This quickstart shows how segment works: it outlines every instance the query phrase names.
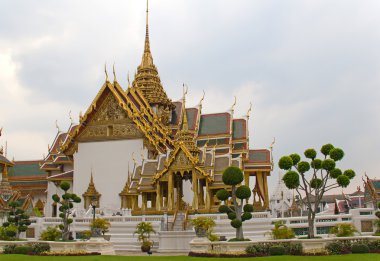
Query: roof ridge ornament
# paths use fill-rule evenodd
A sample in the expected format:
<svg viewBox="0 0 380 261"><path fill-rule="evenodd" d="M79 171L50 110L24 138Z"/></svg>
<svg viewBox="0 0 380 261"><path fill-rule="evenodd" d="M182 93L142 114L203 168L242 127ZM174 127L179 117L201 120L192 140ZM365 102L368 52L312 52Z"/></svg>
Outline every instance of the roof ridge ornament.
<svg viewBox="0 0 380 261"><path fill-rule="evenodd" d="M116 74L115 69L115 61L113 65L113 70L114 82L117 82Z"/></svg>
<svg viewBox="0 0 380 261"><path fill-rule="evenodd" d="M233 114L234 110L236 103L236 96L234 96L234 102L231 107L230 111L231 111Z"/></svg>
<svg viewBox="0 0 380 261"><path fill-rule="evenodd" d="M58 124L58 120L55 121L55 126L59 134L61 132L59 127Z"/></svg>
<svg viewBox="0 0 380 261"><path fill-rule="evenodd" d="M246 115L247 121L249 119L252 108L252 102L249 103L249 108Z"/></svg>
<svg viewBox="0 0 380 261"><path fill-rule="evenodd" d="M106 78L106 82L109 82L108 74L107 69L107 65L105 61L105 66L104 67Z"/></svg>

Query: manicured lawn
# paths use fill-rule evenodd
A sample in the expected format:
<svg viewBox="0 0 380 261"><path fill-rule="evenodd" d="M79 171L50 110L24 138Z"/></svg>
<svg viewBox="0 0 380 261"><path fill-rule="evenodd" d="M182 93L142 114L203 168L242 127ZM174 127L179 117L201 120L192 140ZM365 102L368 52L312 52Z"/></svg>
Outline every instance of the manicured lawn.
<svg viewBox="0 0 380 261"><path fill-rule="evenodd" d="M14 255L0 255L0 261L25 261L23 260L31 261L65 260L72 261L114 261L119 260L124 261L144 261L148 260L153 261L183 261L197 261L201 260L210 261L220 261L221 258L201 258L197 257L177 256L169 256L171 257L163 256L88 256L56 257L42 257L36 256ZM358 261L360 258L360 261L380 261L380 254L351 254L349 255L321 256L275 256L267 257L245 258L222 258L222 260L242 260L271 261L341 261Z"/></svg>

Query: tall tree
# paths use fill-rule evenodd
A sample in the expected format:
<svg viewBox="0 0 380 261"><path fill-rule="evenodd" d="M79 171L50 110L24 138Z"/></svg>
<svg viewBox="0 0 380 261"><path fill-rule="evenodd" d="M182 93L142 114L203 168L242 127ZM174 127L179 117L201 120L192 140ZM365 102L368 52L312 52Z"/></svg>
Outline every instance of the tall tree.
<svg viewBox="0 0 380 261"><path fill-rule="evenodd" d="M237 167L232 166L225 169L222 176L223 183L231 186L231 193L225 189L219 190L216 194L217 198L226 204L219 206L219 213L226 213L231 221L231 226L236 229L236 239L240 240L244 240L243 230L242 223L243 222L252 218L253 206L250 204L244 204L244 199L249 199L251 195L251 191L249 187L244 185L237 186L244 180L243 173L241 169ZM227 202L232 201L232 206Z"/></svg>
<svg viewBox="0 0 380 261"><path fill-rule="evenodd" d="M10 209L9 215L7 220L8 221L3 223L3 227L8 228L14 228L14 230L12 229L8 229L8 236L13 237L17 239L19 239L20 235L21 232L25 232L31 223L29 219L29 215L27 215L23 209L21 209L20 203L16 201L12 201L7 205L11 208Z"/></svg>
<svg viewBox="0 0 380 261"><path fill-rule="evenodd" d="M75 194L74 194L67 192L70 188L70 184L67 182L61 182L60 187L64 192L61 199L57 194L53 194L52 198L56 203L60 204L59 210L60 212L59 217L63 218L62 219L62 224L58 225L62 232L62 239L65 241L69 239L70 233L70 224L74 221L71 217L72 212L73 208L73 203L80 203L82 199Z"/></svg>
<svg viewBox="0 0 380 261"><path fill-rule="evenodd" d="M318 207L324 194L333 189L340 187L347 187L349 184L351 179L355 176L355 172L350 169L343 171L336 167L336 162L341 160L344 156L344 151L339 148L334 148L334 146L330 144L326 144L321 147L320 152L323 154L321 159L317 158L317 154L316 150L311 148L304 151L304 155L309 161L301 161L301 157L297 154L293 154L281 157L278 164L280 168L288 172L283 176L283 180L287 188L296 190L303 205L307 206L308 210L308 237L311 238L315 237L314 230L315 216L318 210Z"/></svg>

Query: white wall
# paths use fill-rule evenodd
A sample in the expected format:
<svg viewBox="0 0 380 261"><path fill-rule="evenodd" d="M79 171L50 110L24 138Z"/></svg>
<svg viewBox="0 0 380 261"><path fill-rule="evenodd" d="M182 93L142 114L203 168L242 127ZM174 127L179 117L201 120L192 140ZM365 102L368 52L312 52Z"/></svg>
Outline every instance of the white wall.
<svg viewBox="0 0 380 261"><path fill-rule="evenodd" d="M127 180L128 170L128 161L129 163L131 172L133 167L132 152L138 164L141 164L141 152L143 148L143 139L137 139L133 140L106 141L94 142L79 143L78 148L78 152L74 154L74 178L73 191L80 197L87 190L90 179L91 169L93 174L95 186L97 190L101 195L100 204L100 208L120 209L120 199L119 194L122 190ZM84 207L82 198L82 203L78 204L82 208ZM143 154L146 155L146 150Z"/></svg>

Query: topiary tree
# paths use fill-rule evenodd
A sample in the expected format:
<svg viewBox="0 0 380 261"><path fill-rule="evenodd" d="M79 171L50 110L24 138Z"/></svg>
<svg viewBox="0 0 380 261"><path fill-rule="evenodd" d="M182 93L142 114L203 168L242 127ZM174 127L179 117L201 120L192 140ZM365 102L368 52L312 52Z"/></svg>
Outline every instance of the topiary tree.
<svg viewBox="0 0 380 261"><path fill-rule="evenodd" d="M340 187L347 187L355 174L354 170L349 169L343 172L338 168L336 166L336 162L341 160L344 156L344 151L339 148L335 148L330 143L322 146L320 151L323 155L321 159L317 158L317 152L313 149L309 149L305 150L304 155L309 161L301 161L301 157L297 154L293 154L281 157L278 164L280 168L288 172L283 176L283 180L287 188L291 189L295 189L300 197L302 204L306 205L308 209L308 238L314 238L314 228L315 216L320 202L325 192ZM302 194L306 195L303 198Z"/></svg>
<svg viewBox="0 0 380 261"><path fill-rule="evenodd" d="M61 228L62 234L62 238L64 241L69 240L70 230L70 225L73 221L73 219L69 217L72 213L73 205L75 203L79 203L81 202L81 198L76 195L77 194L67 193L70 188L70 184L67 182L61 182L60 187L64 192L61 199L56 193L52 197L53 201L60 205L59 209L60 213L59 215L62 219L62 224L59 225L60 230Z"/></svg>
<svg viewBox="0 0 380 261"><path fill-rule="evenodd" d="M8 205L10 207L10 211L8 217L7 222L4 222L2 226L5 228L6 234L9 238L14 238L19 239L20 235L21 232L25 232L31 223L29 219L29 215L26 214L24 210L20 208L20 204L19 203L15 201L11 201Z"/></svg>
<svg viewBox="0 0 380 261"><path fill-rule="evenodd" d="M243 229L241 223L252 218L253 206L250 204L244 204L244 200L249 199L251 195L251 191L249 187L244 185L237 186L244 180L243 173L241 169L237 167L232 166L225 169L222 176L223 183L227 185L231 186L231 193L224 189L219 190L216 194L216 197L225 203L219 207L219 213L226 213L231 221L231 226L236 229L236 240L244 240ZM229 205L228 200L230 198L232 202L232 206Z"/></svg>
<svg viewBox="0 0 380 261"><path fill-rule="evenodd" d="M377 209L378 209L375 213L375 214L377 218L374 223L377 229L376 230L374 235L376 236L380 236L380 209L379 211L380 207L380 201L377 205Z"/></svg>

